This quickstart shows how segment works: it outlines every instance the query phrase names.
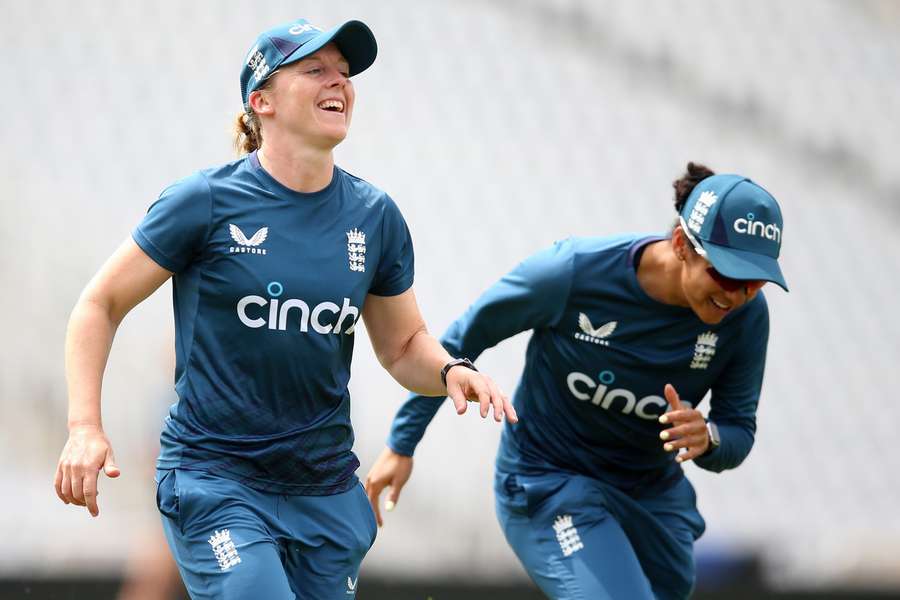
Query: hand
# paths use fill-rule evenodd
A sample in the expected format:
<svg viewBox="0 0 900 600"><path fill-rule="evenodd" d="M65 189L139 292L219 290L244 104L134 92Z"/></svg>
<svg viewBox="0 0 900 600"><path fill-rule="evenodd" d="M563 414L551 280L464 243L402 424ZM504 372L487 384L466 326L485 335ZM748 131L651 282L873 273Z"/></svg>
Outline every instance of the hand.
<svg viewBox="0 0 900 600"><path fill-rule="evenodd" d="M121 474L116 464L111 446L103 430L98 426L80 426L71 429L68 440L61 454L55 476L55 487L57 495L64 503L87 507L91 515L95 517L100 514L97 502L99 472L101 468L108 477L115 478Z"/></svg>
<svg viewBox="0 0 900 600"><path fill-rule="evenodd" d="M486 418L491 406L493 406L495 419L498 423L503 420L504 414L509 423L518 423L518 417L509 399L488 376L463 366L457 366L448 370L446 378L448 395L452 400L459 415L465 413L467 408L467 401L478 402L480 406L480 413L482 418Z"/></svg>
<svg viewBox="0 0 900 600"><path fill-rule="evenodd" d="M672 384L666 384L664 390L665 396L670 405L671 409L659 418L659 422L665 424L671 423L672 427L663 430L660 434L660 438L665 441L664 448L667 452L680 450L685 447L686 451L676 456L675 460L680 463L693 459L705 453L709 445L709 438L705 420L700 411L692 408L686 408L681 404L679 396Z"/></svg>
<svg viewBox="0 0 900 600"><path fill-rule="evenodd" d="M379 528L384 525L379 506L379 498L382 491L385 487L390 487L385 503L385 511L392 511L398 500L401 491L411 475L413 464L413 457L401 455L386 447L370 470L365 479L364 485L370 502L374 511Z"/></svg>

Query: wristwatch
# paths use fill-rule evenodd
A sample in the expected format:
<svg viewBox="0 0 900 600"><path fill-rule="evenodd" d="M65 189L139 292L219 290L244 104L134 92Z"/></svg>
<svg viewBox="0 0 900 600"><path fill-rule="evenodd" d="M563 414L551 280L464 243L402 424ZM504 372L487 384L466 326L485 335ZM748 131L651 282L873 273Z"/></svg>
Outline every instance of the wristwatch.
<svg viewBox="0 0 900 600"><path fill-rule="evenodd" d="M458 358L448 362L441 370L440 375L442 384L446 387L447 383L446 380L447 374L451 368L458 366L462 366L477 372L478 370L472 362L467 358Z"/></svg>
<svg viewBox="0 0 900 600"><path fill-rule="evenodd" d="M721 442L718 428L713 421L707 421L706 426L708 433L709 440L709 444L708 448L706 452L712 452L720 446Z"/></svg>

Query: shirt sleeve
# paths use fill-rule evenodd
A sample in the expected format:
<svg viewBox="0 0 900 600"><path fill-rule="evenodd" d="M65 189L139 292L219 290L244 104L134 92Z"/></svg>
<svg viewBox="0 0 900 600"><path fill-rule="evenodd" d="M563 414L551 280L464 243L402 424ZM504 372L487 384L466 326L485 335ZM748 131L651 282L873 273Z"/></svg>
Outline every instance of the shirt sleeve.
<svg viewBox="0 0 900 600"><path fill-rule="evenodd" d="M562 242L527 259L482 294L461 317L451 324L440 340L451 356L468 358L474 361L482 352L503 340L523 331L554 325L562 317L571 286L574 256L570 241ZM390 448L399 454L411 456L445 397L429 397L411 394L395 416L387 443Z"/></svg>
<svg viewBox="0 0 900 600"><path fill-rule="evenodd" d="M748 455L754 443L756 428L756 414L764 373L769 331L769 318L767 305L764 297L761 293L754 302L758 303L744 324L740 339L740 348L712 388L711 403L709 418L718 428L720 436L720 447L694 460L698 466L709 471L718 472L739 466Z"/></svg>
<svg viewBox="0 0 900 600"><path fill-rule="evenodd" d="M376 274L369 292L379 296L394 296L402 293L413 285L414 277L414 251L411 236L406 223L398 207L390 197L386 197L385 213L382 223L382 253L378 261Z"/></svg>
<svg viewBox="0 0 900 600"><path fill-rule="evenodd" d="M197 173L171 185L162 192L158 200L151 205L147 213L131 234L133 239L144 252L163 268L176 273L185 269L204 248L208 238L211 216L211 192L208 182L202 174Z"/></svg>

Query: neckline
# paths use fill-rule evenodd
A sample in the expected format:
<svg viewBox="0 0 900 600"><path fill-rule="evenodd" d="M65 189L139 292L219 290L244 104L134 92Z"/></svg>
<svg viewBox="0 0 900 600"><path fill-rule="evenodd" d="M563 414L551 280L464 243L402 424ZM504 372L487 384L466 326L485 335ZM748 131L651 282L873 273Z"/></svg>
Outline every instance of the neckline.
<svg viewBox="0 0 900 600"><path fill-rule="evenodd" d="M636 239L629 249L627 260L628 264L628 280L635 292L644 303L654 307L674 313L688 313L696 318L695 314L691 308L665 303L650 296L641 284L637 276L637 269L638 265L635 264L635 258L640 250L644 249L652 243L663 241L669 239L669 236L663 235L651 235Z"/></svg>
<svg viewBox="0 0 900 600"><path fill-rule="evenodd" d="M331 180L327 186L315 192L302 192L294 190L282 184L269 174L261 164L257 155L257 151L254 151L247 156L247 160L250 166L252 172L266 188L278 195L304 202L311 202L320 201L330 197L337 188L339 184L339 173L340 169L334 164Z"/></svg>

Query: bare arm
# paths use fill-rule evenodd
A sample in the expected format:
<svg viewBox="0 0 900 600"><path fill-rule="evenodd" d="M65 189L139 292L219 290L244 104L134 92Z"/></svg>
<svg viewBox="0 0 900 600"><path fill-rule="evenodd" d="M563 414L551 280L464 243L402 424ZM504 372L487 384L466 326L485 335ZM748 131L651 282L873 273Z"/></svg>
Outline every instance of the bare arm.
<svg viewBox="0 0 900 600"><path fill-rule="evenodd" d="M486 417L490 406L493 405L495 419L500 422L505 414L509 422L516 422L517 418L509 400L488 376L463 367L455 367L448 372L446 389L440 381L440 371L452 358L436 339L428 333L415 299L414 292L410 289L396 296L385 297L368 295L363 311L363 317L375 352L380 362L398 383L416 393L428 396L450 396L459 414L465 413L467 400L479 401L482 417Z"/></svg>
<svg viewBox="0 0 900 600"><path fill-rule="evenodd" d="M126 314L165 282L172 274L155 263L129 238L112 255L88 284L73 309L68 325L65 346L65 356L69 403L68 420L69 438L63 450L56 473L55 485L58 496L65 502L87 507L95 517L99 512L96 501L98 472L102 468L111 477L119 476L111 448L102 427L100 399L103 375L116 329Z"/></svg>

